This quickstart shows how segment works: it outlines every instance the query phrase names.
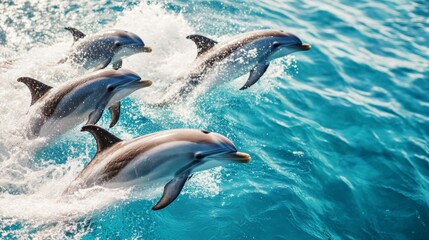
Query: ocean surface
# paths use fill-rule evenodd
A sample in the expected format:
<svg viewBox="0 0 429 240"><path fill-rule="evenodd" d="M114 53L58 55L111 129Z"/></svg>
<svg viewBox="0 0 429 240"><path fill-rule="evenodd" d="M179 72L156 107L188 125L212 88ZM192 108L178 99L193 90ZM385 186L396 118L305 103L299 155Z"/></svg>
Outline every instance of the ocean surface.
<svg viewBox="0 0 429 240"><path fill-rule="evenodd" d="M373 1L331 0L161 1L88 1L0 0L0 239L334 239L429 239L429 1L395 0ZM152 87L143 89L123 100L123 116L111 131L125 140L160 130L178 128L197 128L218 132L230 138L240 151L251 153L252 162L248 164L230 165L195 174L176 201L164 210L152 211L152 207L162 194L162 188L149 192L132 189L103 189L83 191L77 199L63 199L61 193L91 159L95 152L95 142L89 134L80 132L78 127L54 139L27 140L22 134L30 101L30 93L24 85L15 81L18 77L29 76L54 86L85 74L84 70L56 64L69 50L73 40L65 26L73 26L88 34L108 29L125 29L136 33L153 49L153 53L136 55L126 59L123 66L154 82ZM212 91L199 93L198 100L168 108L153 108L148 103L159 97L165 87L190 65L196 55L196 46L185 36L198 33L219 41L240 33L259 29L276 29L290 31L312 46L310 51L297 53L274 61L260 81L248 90L239 91L247 76L217 87ZM111 118L105 113L99 125L107 127Z"/></svg>

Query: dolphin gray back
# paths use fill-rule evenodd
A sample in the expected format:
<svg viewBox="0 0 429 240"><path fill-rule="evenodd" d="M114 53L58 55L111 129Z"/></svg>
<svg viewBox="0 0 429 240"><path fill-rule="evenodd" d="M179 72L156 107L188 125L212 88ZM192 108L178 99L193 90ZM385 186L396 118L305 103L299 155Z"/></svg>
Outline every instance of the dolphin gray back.
<svg viewBox="0 0 429 240"><path fill-rule="evenodd" d="M287 36L288 34L284 32L273 30L258 30L260 31L255 31L243 34L236 37L227 42L218 44L214 46L209 50L197 57L196 61L202 61L198 63L206 68L214 67L213 66L215 63L220 62L226 58L238 49L250 43L259 39L272 37L276 37Z"/></svg>
<svg viewBox="0 0 429 240"><path fill-rule="evenodd" d="M112 179L138 156L164 144L171 142L179 142L184 141L188 142L214 144L215 142L209 138L201 137L205 134L210 134L209 132L193 129L177 129L173 130L168 130L142 136L141 137L126 141L118 141L117 139L109 140L112 144L101 148L98 144L97 151L94 157L81 173L78 176L83 185L79 187L87 187L106 183ZM99 139L103 138L108 139L112 138L108 136L109 132L95 125L87 125L83 128L97 128L99 132L95 134L91 131L95 138ZM139 169L139 173L144 175L154 169ZM99 165L103 165L102 169L95 174L99 177L94 177L94 169L99 169ZM102 163L108 158L109 162ZM158 165L163 165L159 161Z"/></svg>
<svg viewBox="0 0 429 240"><path fill-rule="evenodd" d="M51 117L60 102L66 95L70 93L74 90L80 87L84 87L87 84L91 82L107 78L112 78L127 74L134 74L130 71L125 69L114 70L110 69L103 70L97 71L89 75L76 80L72 80L59 87L55 90L55 87L51 95L45 104L42 109L42 114L47 118ZM74 110L73 107L69 110L71 111ZM79 100L84 101L84 98ZM77 108L77 103L71 105L76 105Z"/></svg>
<svg viewBox="0 0 429 240"><path fill-rule="evenodd" d="M174 92L170 95L165 96L161 102L154 104L156 106L161 106L170 104L179 98L188 95L196 86L200 84L206 74L218 63L220 63L240 48L248 44L263 38L282 37L290 35L289 33L273 30L259 30L235 36L229 40L219 43L210 39L206 39L204 36L191 35L186 38L193 40L196 43L198 52L197 56L190 70L186 75L179 77L179 79L171 84L169 88L180 85L179 90ZM205 48L204 49L200 46L202 43Z"/></svg>

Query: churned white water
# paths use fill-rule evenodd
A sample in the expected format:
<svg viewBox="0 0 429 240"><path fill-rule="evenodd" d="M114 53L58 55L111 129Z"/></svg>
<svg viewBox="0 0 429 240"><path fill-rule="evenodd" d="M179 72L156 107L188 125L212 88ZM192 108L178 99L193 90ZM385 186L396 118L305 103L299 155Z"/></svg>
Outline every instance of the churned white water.
<svg viewBox="0 0 429 240"><path fill-rule="evenodd" d="M94 212L100 211L115 202L159 198L162 193L161 189L151 193L132 193L132 189L105 189L100 187L81 191L71 197L63 197L62 193L90 159L93 153L84 149L73 149L77 143L82 147L94 147L92 138L87 134L78 133L79 127L61 137L53 139L42 139L28 140L25 136L26 116L31 100L29 91L25 85L15 80L20 77L26 76L34 78L54 87L62 83L76 78L86 73L84 69L78 69L68 64L56 64L66 54L72 43L72 38L69 33L59 29L58 33L53 32L46 41L30 44L26 47L17 47L12 44L17 50L13 51L5 47L1 47L0 70L0 96L3 100L0 104L0 194L0 216L2 229L12 229L8 231L0 231L4 237L26 238L30 236L41 239L48 238L56 239L66 237L68 231L72 233L75 238L86 232L85 225ZM89 16L79 19L73 17L66 26L73 26L88 34L109 29L123 29L136 33L153 49L153 53L136 55L125 59L123 66L139 74L144 79L150 79L154 82L153 87L136 92L132 97L143 102L150 100L192 62L196 52L195 44L185 38L194 31L181 15L167 12L159 5L139 4L131 9L123 11L112 24L94 26L84 24L86 20L96 17L96 13L88 12ZM183 192L192 196L210 196L220 191L216 183L220 180L214 176L219 173L220 168L196 176L188 183L197 190ZM55 141L63 141L69 149L51 158L36 159L35 155L41 148L55 144ZM132 138L125 132L119 133L127 138ZM192 115L192 111L188 111L181 116ZM22 35L23 42L31 40ZM151 114L157 116L153 108ZM7 36L12 34L6 31ZM55 162L60 160L61 164Z"/></svg>

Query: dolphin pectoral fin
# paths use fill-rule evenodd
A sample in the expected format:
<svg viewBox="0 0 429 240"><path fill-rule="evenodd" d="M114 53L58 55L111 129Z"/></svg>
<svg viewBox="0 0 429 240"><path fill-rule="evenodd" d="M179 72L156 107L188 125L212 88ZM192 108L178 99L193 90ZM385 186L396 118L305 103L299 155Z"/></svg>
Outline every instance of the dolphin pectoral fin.
<svg viewBox="0 0 429 240"><path fill-rule="evenodd" d="M196 44L198 53L197 56L198 56L203 53L215 46L217 43L217 42L209 38L199 35L190 35L185 38L190 39Z"/></svg>
<svg viewBox="0 0 429 240"><path fill-rule="evenodd" d="M239 89L242 90L246 89L250 87L257 82L260 78L266 71L269 66L269 63L260 63L254 67L250 72L249 78L248 79L244 86Z"/></svg>
<svg viewBox="0 0 429 240"><path fill-rule="evenodd" d="M189 177L189 174L184 174L176 177L169 182L165 185L163 194L161 198L156 205L152 207L152 210L159 210L166 207L167 206L171 203L177 198Z"/></svg>
<svg viewBox="0 0 429 240"><path fill-rule="evenodd" d="M16 80L19 82L21 82L25 84L29 89L30 90L32 99L31 102L30 106L32 105L45 94L49 91L52 87L41 82L32 78L26 77L21 77Z"/></svg>
<svg viewBox="0 0 429 240"><path fill-rule="evenodd" d="M79 30L75 28L71 27L65 27L66 31L67 30L73 35L74 41L76 41L80 39L85 37L86 35Z"/></svg>
<svg viewBox="0 0 429 240"><path fill-rule="evenodd" d="M111 122L109 126L109 128L111 128L116 125L120 117L120 106L121 106L119 101L109 107L109 111L111 116Z"/></svg>
<svg viewBox="0 0 429 240"><path fill-rule="evenodd" d="M104 107L100 107L94 110L94 111L90 113L89 118L86 124L84 125L92 124L96 124L99 120L101 117L104 110Z"/></svg>
<svg viewBox="0 0 429 240"><path fill-rule="evenodd" d="M122 60L119 60L113 63L113 69L117 70L122 67Z"/></svg>
<svg viewBox="0 0 429 240"><path fill-rule="evenodd" d="M97 154L105 149L110 147L115 144L122 141L122 140L112 134L106 130L98 126L94 125L86 125L82 127L81 131L87 131L91 133L94 137L96 141L97 145Z"/></svg>
<svg viewBox="0 0 429 240"><path fill-rule="evenodd" d="M95 71L106 68L110 63L111 61L110 57L109 59L107 59L96 67L94 70Z"/></svg>

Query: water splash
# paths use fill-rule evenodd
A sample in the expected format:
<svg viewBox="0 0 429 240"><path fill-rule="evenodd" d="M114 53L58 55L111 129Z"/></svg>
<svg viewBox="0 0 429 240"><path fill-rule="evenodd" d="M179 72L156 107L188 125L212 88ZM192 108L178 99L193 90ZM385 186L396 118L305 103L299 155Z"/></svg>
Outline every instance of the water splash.
<svg viewBox="0 0 429 240"><path fill-rule="evenodd" d="M157 195L153 194L135 193L131 194L132 189L93 189L80 191L78 195L70 198L64 198L62 192L83 168L93 153L89 151L76 151L61 164L56 164L57 159L36 159L35 155L42 146L51 145L52 141L61 141L65 144L69 143L71 148L76 147L76 141L83 141L85 147L93 142L90 138L84 139L80 136L73 140L75 133L69 133L62 137L53 140L39 139L28 141L24 133L27 112L31 96L25 86L16 82L17 77L29 76L53 86L82 75L85 71L66 64L56 64L70 47L72 38L66 34L51 35L51 44L35 44L30 33L13 32L12 27L6 34L9 39L24 41L30 43L28 48L20 48L8 40L1 55L0 68L4 69L0 74L0 88L9 90L0 92L0 98L13 100L0 103L0 126L0 199L0 210L2 237L9 237L60 238L69 236L78 237L88 231L86 223L91 217L93 213L110 206L113 202L136 199L152 199L161 195L160 190L154 191ZM135 98L144 100L151 97L157 90L169 83L164 79L171 79L191 62L195 50L192 42L188 42L185 37L194 31L181 15L168 12L159 5L140 4L133 8L122 12L114 25L106 25L99 29L117 28L132 31L141 36L147 44L155 50L152 54L143 54L131 57L124 61L124 66L137 72L144 78L153 79L157 88L144 93L135 94ZM210 195L211 189L216 189L216 182L210 173L204 173L198 184L194 179L190 185L196 187L196 196L199 192L204 196ZM93 17L99 13L88 12L83 19L74 19L74 25L78 26L88 18ZM37 15L45 10L31 6L31 12ZM45 32L51 26L40 26L36 31ZM43 21L40 16L32 21ZM7 49L18 49L13 54ZM67 5L60 5L63 10ZM5 228L11 230L2 232ZM15 5L14 9L21 8Z"/></svg>
<svg viewBox="0 0 429 240"><path fill-rule="evenodd" d="M300 182L296 174L290 174L282 164L268 161L269 156L262 154L262 145L252 133L244 130L249 127L257 129L262 125L249 126L253 120L266 113L243 109L242 105L249 106L271 104L280 104L281 96L276 99L268 97L267 93L289 84L288 80L278 81L278 77L289 79L289 73L285 73L294 62L293 58L274 62L260 83L245 92L237 91L246 80L244 76L209 93L198 92L198 102L180 105L165 109L150 108L146 103L159 95L162 90L187 68L196 56L195 44L184 37L195 32L197 28L189 23L182 14L165 10L164 6L155 4L131 3L131 7L109 1L95 2L78 5L71 1L60 3L39 0L6 7L11 14L0 16L1 20L25 18L22 22L13 22L5 31L5 39L0 34L0 42L6 42L0 50L0 88L7 91L0 91L0 99L10 100L0 103L0 183L0 212L2 236L24 238L78 238L98 230L90 224L94 216L109 216L111 211L143 201L144 206L138 208L138 214L146 214L145 219L165 221L170 213L148 214L144 209L150 209L151 203L161 195L161 188L146 192L129 189L112 189L96 188L80 191L74 198L64 199L61 194L88 162L94 152L94 141L87 135L83 135L75 129L54 141L42 139L27 141L23 133L31 95L24 85L16 82L17 77L29 76L54 86L78 77L86 72L82 69L77 69L67 64L56 64L66 53L72 43L72 36L61 27L68 26L79 27L85 34L112 28L118 28L131 31L142 37L146 44L155 50L150 54L139 54L125 59L123 66L154 82L152 87L136 92L124 106L128 112L124 113L126 121L122 121L111 131L125 139L162 129L181 127L201 128L218 131L239 142L243 147L245 139L257 158L295 181ZM247 198L251 191L221 196L222 191L231 189L221 189L223 169L219 168L196 175L190 180L181 197L199 200L221 198L218 206L233 209L231 199ZM246 179L233 186L241 189L248 185L257 187L257 193L267 194L266 186ZM227 178L244 179L233 170L225 170ZM238 204L237 211L244 214L244 219L250 220L250 212L242 211L243 205ZM173 211L190 211L198 206L177 207ZM253 171L252 175L257 179L263 179L264 172ZM212 216L218 216L222 213L214 208L208 210ZM236 27L227 29L230 33L237 32L239 23ZM100 123L106 125L107 119L104 115ZM242 115L231 115L226 112L246 113ZM109 223L109 219L100 222L100 228L105 222ZM47 14L46 9L58 9ZM305 196L299 188L293 190ZM192 204L192 201L183 201L182 204ZM205 14L211 13L209 4ZM287 125L277 120L276 124ZM203 206L208 201L199 201ZM221 28L216 33L225 32ZM308 160L303 157L302 163ZM158 217L167 214L166 218ZM18 31L22 27L26 31ZM179 222L173 219L172 223Z"/></svg>

